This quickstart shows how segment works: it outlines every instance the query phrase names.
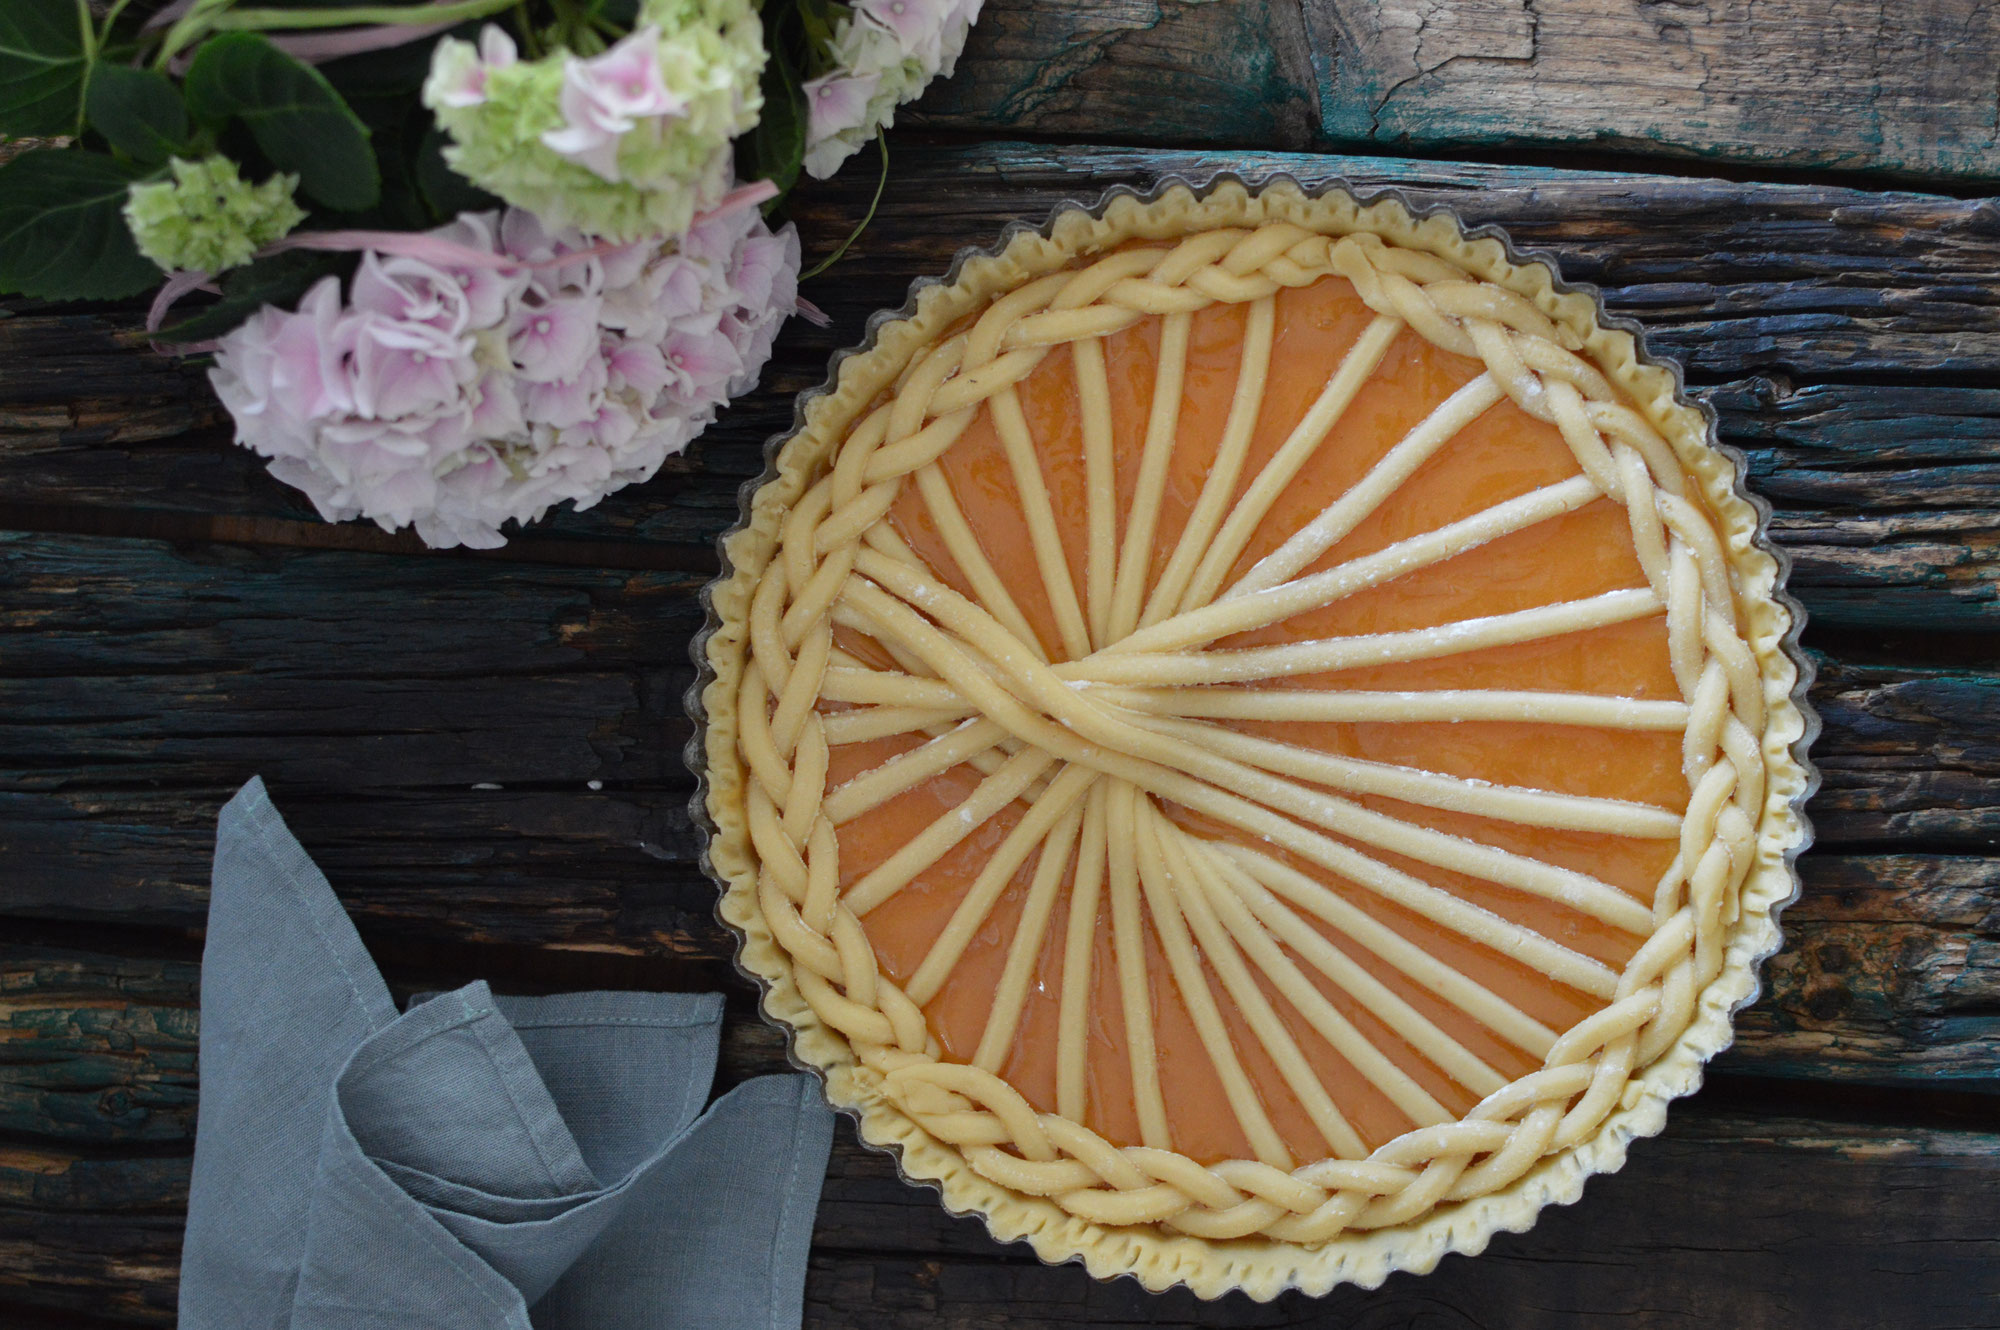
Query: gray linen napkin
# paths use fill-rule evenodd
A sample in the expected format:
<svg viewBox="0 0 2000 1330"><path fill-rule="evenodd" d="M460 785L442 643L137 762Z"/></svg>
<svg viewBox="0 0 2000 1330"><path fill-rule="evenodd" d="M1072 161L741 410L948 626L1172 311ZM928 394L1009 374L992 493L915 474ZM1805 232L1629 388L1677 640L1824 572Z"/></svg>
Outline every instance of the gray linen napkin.
<svg viewBox="0 0 2000 1330"><path fill-rule="evenodd" d="M781 1074L744 1082L703 1111L718 1048L721 996L589 992L542 998L496 997L483 982L421 1001L402 1015L329 887L253 778L221 812L203 972L200 1045L202 1088L179 1304L183 1330L541 1330L790 1327L800 1324L806 1252L831 1138L832 1116L811 1077Z"/></svg>

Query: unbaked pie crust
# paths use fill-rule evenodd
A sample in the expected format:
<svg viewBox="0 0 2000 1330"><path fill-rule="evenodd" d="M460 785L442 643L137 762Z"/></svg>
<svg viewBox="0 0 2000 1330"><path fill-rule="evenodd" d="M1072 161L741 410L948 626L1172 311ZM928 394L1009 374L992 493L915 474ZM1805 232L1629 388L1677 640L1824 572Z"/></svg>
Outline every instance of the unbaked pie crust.
<svg viewBox="0 0 2000 1330"><path fill-rule="evenodd" d="M1525 1226L1663 1124L1666 1100L1692 1091L1779 938L1772 911L1792 897L1808 777L1781 572L1701 415L1591 300L1450 218L1282 181L1116 197L1097 215L1076 208L926 289L811 401L723 551L701 693L710 861L766 1008L872 1145L896 1148L903 1171L1044 1257L1211 1296L1367 1284ZM1498 427L1493 462L1442 520L1384 525L1441 486L1438 460ZM1484 778L1506 735L1614 774L1548 768L1567 791ZM1592 786L1661 750L1679 791L1665 801ZM1515 585L1547 531L1547 577L1597 590L1546 600ZM1366 416L1384 444L1352 464L1330 456ZM1574 686L1615 657L1641 682L1609 693ZM1415 766L1408 753L1442 734L1472 753ZM1411 586L1460 608L1423 623ZM1227 366L1201 423L1194 382ZM1313 335L1343 342L1321 365L1300 361ZM1283 410L1270 403L1304 374L1314 391Z"/></svg>

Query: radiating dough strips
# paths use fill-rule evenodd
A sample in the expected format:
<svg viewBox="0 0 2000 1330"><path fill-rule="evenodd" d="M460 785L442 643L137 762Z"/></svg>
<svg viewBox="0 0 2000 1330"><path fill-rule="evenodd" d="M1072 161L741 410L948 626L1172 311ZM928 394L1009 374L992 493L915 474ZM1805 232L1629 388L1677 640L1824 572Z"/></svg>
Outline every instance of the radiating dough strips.
<svg viewBox="0 0 2000 1330"><path fill-rule="evenodd" d="M735 572L717 588L707 740L714 861L769 1005L873 1139L901 1145L905 1167L1052 1258L1258 1295L1425 1263L1616 1159L1668 1095L1684 1092L1774 933L1804 774L1787 749L1801 730L1772 562L1696 414L1575 296L1440 217L1418 223L1395 203L1230 186L1070 216L932 290L815 404L727 550Z"/></svg>

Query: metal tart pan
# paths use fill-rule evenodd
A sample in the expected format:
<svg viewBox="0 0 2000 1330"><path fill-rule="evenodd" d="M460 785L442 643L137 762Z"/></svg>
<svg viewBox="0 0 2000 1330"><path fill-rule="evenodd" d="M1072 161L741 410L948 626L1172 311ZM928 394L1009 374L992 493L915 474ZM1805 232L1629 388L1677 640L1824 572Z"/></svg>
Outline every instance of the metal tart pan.
<svg viewBox="0 0 2000 1330"><path fill-rule="evenodd" d="M1756 515L1753 543L1777 565L1771 595L1791 621L1778 646L1797 672L1791 696L1804 725L1789 751L1806 778L1790 804L1801 834L1782 859L1791 889L1769 907L1774 943L1751 958L1749 990L1728 1009L1730 1036L1715 1052L1733 1042L1735 1017L1762 995L1762 965L1783 946L1780 913L1800 896L1796 858L1813 843L1813 828L1803 809L1822 779L1807 754L1822 725L1807 696L1817 670L1799 644L1807 612L1786 589L1792 560L1769 536L1772 505L1746 487L1747 461L1741 451L1719 441L1713 406L1689 394L1679 362L1649 351L1642 324L1608 312L1597 286L1563 279L1556 253L1518 246L1499 225L1468 225L1456 209L1440 204L1418 205L1400 188L1360 188L1339 177L1304 177L1284 171L1246 175L1225 171L1192 179L1178 174L1162 175L1146 190L1116 184L1090 200L1070 199L1055 203L1042 223L1009 222L992 244L957 250L944 275L915 278L903 305L870 315L861 344L834 352L823 382L795 397L792 426L766 441L763 473L739 488L738 520L716 540L720 569L699 594L705 621L689 646L697 676L683 698L694 728L683 757L697 784L688 808L703 841L699 867L717 889L716 919L736 937L735 969L760 990L760 1016L785 1036L786 1056L791 1065L825 1082L825 1070L798 1054L795 1030L763 1009L773 983L747 966L742 955L747 938L721 914L721 902L731 883L712 865L708 846L717 830L708 812L706 689L716 676L708 660L708 642L723 625L714 603L715 590L733 577L728 539L749 524L756 492L779 475L779 453L804 427L811 402L835 391L844 361L873 350L884 327L916 315L920 296L930 288L955 284L969 260L998 257L1024 233L1050 238L1058 218L1079 211L1099 220L1121 198L1150 205L1178 187L1202 200L1224 185L1240 186L1254 195L1274 184L1291 185L1312 199L1343 192L1363 209L1384 199L1398 204L1417 224L1442 215L1469 241L1495 240L1513 265L1545 267L1556 293L1588 297L1599 327L1632 335L1637 361L1671 376L1676 404L1694 409L1704 422L1704 442L1732 464L1734 492ZM1316 1296L1345 1281L1373 1287L1395 1269L1426 1274L1447 1251L1476 1255L1497 1231L1524 1232L1547 1204L1572 1204L1581 1196L1581 1177L1566 1193L1548 1195L1518 1222L1465 1231L1452 1230L1411 1261L1392 1259L1372 1278L1338 1277L1329 1284L1293 1283ZM864 1147L891 1157L903 1182L944 1194L941 1183L906 1170L901 1146L873 1144L861 1131L862 1109L834 1106L853 1122ZM1626 1156L1621 1148L1614 1163L1588 1170L1584 1177L1617 1170ZM1045 1265L1084 1263L1080 1253L1053 1260L1035 1251ZM1111 1274L1160 1289L1130 1270ZM1674 1097L1684 1097L1700 1087L1700 1074ZM1251 1293L1261 1301L1282 1289ZM983 1212L952 1210L987 1220ZM1195 1290L1205 1296L1219 1296L1220 1290Z"/></svg>

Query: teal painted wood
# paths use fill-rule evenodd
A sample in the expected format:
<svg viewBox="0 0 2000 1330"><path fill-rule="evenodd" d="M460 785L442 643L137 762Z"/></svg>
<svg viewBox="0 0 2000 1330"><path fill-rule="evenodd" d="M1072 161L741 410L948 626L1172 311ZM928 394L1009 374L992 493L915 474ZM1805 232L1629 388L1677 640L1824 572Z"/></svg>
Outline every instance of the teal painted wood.
<svg viewBox="0 0 2000 1330"><path fill-rule="evenodd" d="M932 87L905 115L909 123L985 134L1052 133L1105 142L1229 143L1250 146L1306 147L1318 139L1321 93L1299 0L1234 0L1211 4L1166 0L1052 0L986 0L955 78Z"/></svg>
<svg viewBox="0 0 2000 1330"><path fill-rule="evenodd" d="M1797 936L1767 973L1768 992L1739 1022L1739 1042L1713 1069L1720 1075L1782 1077L1819 1084L1916 1085L1989 1093L2000 1088L2000 1018L1990 1011L2000 995L2000 906L1994 873L1976 860L1933 856L1821 858L1808 873L1806 894L1787 925ZM199 975L196 964L0 943L0 982L5 995L0 1027L0 1133L36 1148L34 1157L12 1160L0 1149L0 1204L41 1204L54 1211L117 1207L98 1201L141 1186L144 1178L118 1183L114 1172L60 1167L60 1161L103 1159L93 1148L114 1145L176 1151L191 1150L195 1126ZM726 1028L725 1076L734 1080L788 1069L782 1043L760 1025L736 1022ZM469 981L472 953L435 953L414 964L391 946L382 956L387 976L398 993ZM639 987L678 986L673 958L656 956L627 982Z"/></svg>
<svg viewBox="0 0 2000 1330"><path fill-rule="evenodd" d="M1634 1301L1702 1315L1712 1293L1740 1317L1776 1297L1788 1311L1814 1310L1814 1324L1851 1324L1855 1306L1918 1310L1967 1325L2000 1276L1992 1224L2000 1198L2000 1140L1987 1132L1831 1121L1809 1115L1745 1115L1708 1097L1680 1106L1662 1139L1638 1143L1623 1173L1593 1182L1578 1208L1551 1212L1524 1238L1505 1237L1475 1266L1455 1257L1425 1280L1401 1275L1377 1295L1349 1288L1316 1305L1285 1299L1267 1310L1236 1301L1200 1308L1180 1294L1151 1299L1128 1284L1093 1285L1077 1269L1040 1267L1019 1248L996 1246L975 1222L948 1217L925 1191L901 1183L886 1158L858 1147L843 1126L829 1168L809 1285L810 1326L975 1325L1003 1313L1009 1326L1193 1322L1226 1325L1348 1324L1356 1314L1392 1317L1442 1305L1505 1306L1555 1276L1595 1315ZM38 1323L18 1310L85 1313L124 1324L169 1324L194 1118L191 1052L198 976L194 964L0 944L0 1008L8 1012L0 1066L0 1296L10 1326ZM1991 907L1963 861L1913 859L1812 878L1797 912L1820 926L1889 910L1907 926L1958 924ZM782 1046L764 1027L733 1021L724 1037L725 1080L783 1068ZM1856 965L1831 953L1868 945L1808 932L1797 955L1829 989ZM1758 1059L1772 998L1744 1020L1745 1043L1717 1068L1772 1075L1775 1062ZM418 969L390 964L397 992L463 978L429 957ZM1799 1195L1812 1195L1812 1242L1795 1245ZM1863 1252L1875 1263L1858 1282L1841 1272ZM1804 1284L1800 1265L1832 1262ZM1848 983L1865 998L1886 986Z"/></svg>
<svg viewBox="0 0 2000 1330"><path fill-rule="evenodd" d="M171 1142L178 1146L190 1140L194 1122L198 1022L195 1007L199 967L191 963L0 947L0 1133L91 1145ZM74 1202L91 1194L82 1179L69 1174L69 1185L17 1178L11 1186L0 1180L0 1200L24 1204L66 1196Z"/></svg>
<svg viewBox="0 0 2000 1330"><path fill-rule="evenodd" d="M1926 195L1263 151L1307 121L1281 96L1298 69L1249 50L1201 95L1217 124L1253 99L1267 119L1209 151L900 142L885 217L811 294L836 316L831 330L789 329L766 387L660 479L489 556L434 555L360 527L327 527L226 443L197 371L142 356L131 312L28 314L0 322L0 596L11 631L0 645L0 1176L0 1324L168 1323L193 1092L193 956L215 808L252 771L263 771L401 987L497 976L513 988L704 987L731 982L710 888L694 869L678 709L698 571L767 435L871 311L1011 219L1164 172L1283 171L1393 184L1509 226L1680 353L1778 511L1822 654L1821 837L1763 999L1716 1070L1719 1092L1821 1106L1860 1086L1879 1115L1911 1117L2000 1092L1999 674L1992 667L2000 545L2000 209ZM1774 1115L1718 1119L1710 1092L1584 1202L1473 1264L1321 1304L1191 1306L1049 1270L991 1242L850 1146L835 1157L810 1297L812 1325L1050 1325L1172 1317L1212 1324L1393 1323L1437 1313L1494 1325L1500 1305L1568 1325L1558 1305L1739 1324L1749 1308L1836 1324L1917 1311L1941 1323L1975 1323L1995 1270L1991 1136ZM1075 104L1147 110L1096 83L1134 65L1082 51L1071 71L1021 94L1019 120L1053 124ZM1170 118L1197 8L1132 3L1100 11L1153 27L1152 113ZM808 252L825 251L859 216L873 183L855 174L799 196ZM742 1007L731 1021L724 1079L778 1067L780 1046ZM1229 23L1286 13L1248 0ZM15 941L31 935L75 950L66 958Z"/></svg>
<svg viewBox="0 0 2000 1330"><path fill-rule="evenodd" d="M1638 0L1513 0L1435 5L1419 0L1304 0L1322 93L1322 131L1329 140L1450 149L1536 145L1982 181L1999 176L2000 18L1978 0L1891 6L1868 0L1791 0L1740 8L1708 4L1661 6Z"/></svg>
<svg viewBox="0 0 2000 1330"><path fill-rule="evenodd" d="M1613 1315L1636 1326L1686 1323L1743 1326L1981 1325L2000 1288L2000 1240L1994 1237L1995 1197L2000 1194L2000 1138L1984 1133L1705 1111L1683 1104L1660 1139L1639 1142L1621 1173L1594 1180L1577 1206L1547 1210L1527 1235L1500 1234L1481 1258L1449 1257L1429 1276L1397 1275L1379 1290L1341 1289L1326 1298L1200 1303L1182 1292L1150 1296L1129 1280L1095 1284L1076 1266L1050 1268L987 1237L976 1221L946 1216L929 1192L900 1183L883 1157L855 1148L845 1124L838 1130L807 1279L805 1324L815 1330L960 1330L1003 1325L1013 1330L1058 1330L1117 1325L1244 1327L1494 1326L1591 1330ZM172 1325L179 1217L130 1204L78 1211L0 1207L0 1294L11 1330L66 1330L79 1325ZM170 1204L175 1182L166 1166L117 1166L129 1202L150 1196ZM1801 1240L1801 1197L1809 1197L1810 1240Z"/></svg>
<svg viewBox="0 0 2000 1330"><path fill-rule="evenodd" d="M1805 860L1803 897L1784 916L1786 947L1764 967L1765 997L1737 1019L1737 1044L1712 1064L1717 1075L1744 1074L1807 1082L1886 1085L1918 1090L2000 1092L2000 862L1979 856L1905 855L1821 855Z"/></svg>
<svg viewBox="0 0 2000 1330"><path fill-rule="evenodd" d="M0 599L35 630L10 643L0 700L0 768L15 773L0 803L0 854L11 866L5 910L50 923L199 927L215 807L250 774L264 775L370 935L463 946L579 948L716 964L734 949L712 917L678 758L688 731L676 712L692 618L691 578L468 560L387 559L362 553L171 546L129 539L14 535L0 540ZM1836 886L1903 880L1901 894L1877 892L1873 913L1812 914L1816 887L1794 917L1821 942L1876 961L1871 991L1839 979L1850 1005L1826 1010L1821 970L1774 970L1769 1046L1746 1036L1738 1070L1883 1083L1938 1076L1978 1089L2000 1089L2000 968L1988 960L2000 934L2000 880L1978 856L2000 846L2000 676L1987 669L1855 664L1822 653L1815 702L1827 725L1815 755L1826 780L1811 808L1823 847L1805 860L1809 886L1829 861ZM1913 851L1929 851L1935 870L1908 866Z"/></svg>
<svg viewBox="0 0 2000 1330"><path fill-rule="evenodd" d="M1165 0L989 0L957 77L931 91L905 118L928 127L991 135L1029 133L1095 141L1439 153L1554 151L1877 173L1978 185L2000 179L2000 16L1978 0L1888 6L1877 0L1771 0L1755 6L1604 0L1247 0L1205 4Z"/></svg>

